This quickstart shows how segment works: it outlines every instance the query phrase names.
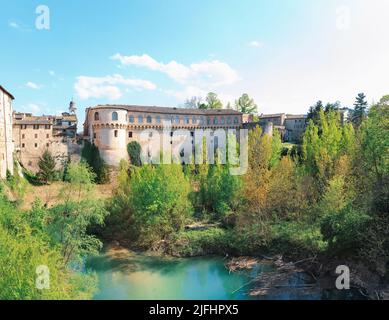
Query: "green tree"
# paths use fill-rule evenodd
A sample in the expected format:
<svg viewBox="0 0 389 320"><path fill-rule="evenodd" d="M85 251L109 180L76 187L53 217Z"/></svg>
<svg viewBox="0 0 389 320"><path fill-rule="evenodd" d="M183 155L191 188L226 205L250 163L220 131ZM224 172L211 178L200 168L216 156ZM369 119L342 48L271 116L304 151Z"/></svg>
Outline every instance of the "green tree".
<svg viewBox="0 0 389 320"><path fill-rule="evenodd" d="M310 107L309 110L306 121L309 123L311 119L313 122L313 124L318 125L320 112L324 110L323 102L319 100L316 104Z"/></svg>
<svg viewBox="0 0 389 320"><path fill-rule="evenodd" d="M131 141L127 146L127 151L130 158L131 165L138 166L138 167L142 165L141 158L141 148L140 144L136 141Z"/></svg>
<svg viewBox="0 0 389 320"><path fill-rule="evenodd" d="M93 192L95 175L87 164L82 162L69 164L67 175L67 179L68 183L63 187L61 194L62 203L50 209L50 219L49 230L54 242L60 244L65 264L79 262L84 257L91 254L96 254L102 246L102 242L94 236L88 233L88 228L94 225L101 226L107 214L103 202L95 199Z"/></svg>
<svg viewBox="0 0 389 320"><path fill-rule="evenodd" d="M234 212L238 208L240 200L241 182L240 177L231 175L228 165L217 164L209 165L206 176L201 180L199 193L203 210L203 211L211 213L211 217L216 220L219 220Z"/></svg>
<svg viewBox="0 0 389 320"><path fill-rule="evenodd" d="M56 243L50 243L47 231L47 210L43 208L37 203L32 210L33 212L24 214L13 207L4 196L0 194L0 300L21 300L62 299L91 299L96 289L96 278L89 274L80 274L66 266L60 249ZM38 266L47 266L50 273L50 287L40 291L36 285L37 275L36 271Z"/></svg>
<svg viewBox="0 0 389 320"><path fill-rule="evenodd" d="M148 246L157 241L168 238L174 233L182 229L186 220L190 217L192 211L192 207L189 200L190 186L189 181L183 173L181 165L163 165L155 166L147 165L136 170L133 174L130 180L130 186L129 203L131 204L134 220L134 230L138 235L138 241L140 245Z"/></svg>
<svg viewBox="0 0 389 320"><path fill-rule="evenodd" d="M202 97L198 97L194 96L191 98L186 100L185 105L186 108L195 109L201 109L201 107L203 103L203 99Z"/></svg>
<svg viewBox="0 0 389 320"><path fill-rule="evenodd" d="M362 124L361 131L361 144L359 152L362 169L358 174L360 176L366 176L365 182L361 181L361 185L364 186L365 192L370 189L370 195L373 200L374 210L381 212L389 212L389 137L389 104L374 105L369 112L368 119Z"/></svg>
<svg viewBox="0 0 389 320"><path fill-rule="evenodd" d="M223 106L221 101L219 99L216 93L210 92L206 97L206 108L209 109L222 109Z"/></svg>
<svg viewBox="0 0 389 320"><path fill-rule="evenodd" d="M96 145L91 143L88 141L84 141L84 146L82 150L81 156L88 164L92 169L95 174L95 182L100 184L104 184L109 182L110 177L109 176L109 169L107 165L100 155L100 151Z"/></svg>
<svg viewBox="0 0 389 320"><path fill-rule="evenodd" d="M361 125L362 121L366 119L367 113L367 108L368 104L366 100L366 97L364 93L359 93L356 98L356 100L354 104L354 109L352 113L352 121L355 126L358 127Z"/></svg>
<svg viewBox="0 0 389 320"><path fill-rule="evenodd" d="M46 184L53 181L55 174L55 166L56 166L54 158L48 150L46 150L43 154L38 163L39 170L38 175L39 179L45 183Z"/></svg>
<svg viewBox="0 0 389 320"><path fill-rule="evenodd" d="M280 160L281 159L281 155L283 148L282 142L281 135L278 129L274 129L273 131L273 135L271 140L272 146L272 156L270 160L270 167L272 167L276 165Z"/></svg>
<svg viewBox="0 0 389 320"><path fill-rule="evenodd" d="M254 99L251 99L245 92L239 99L235 101L235 106L237 110L243 113L248 114L254 114L258 113L258 109L256 103L255 105Z"/></svg>

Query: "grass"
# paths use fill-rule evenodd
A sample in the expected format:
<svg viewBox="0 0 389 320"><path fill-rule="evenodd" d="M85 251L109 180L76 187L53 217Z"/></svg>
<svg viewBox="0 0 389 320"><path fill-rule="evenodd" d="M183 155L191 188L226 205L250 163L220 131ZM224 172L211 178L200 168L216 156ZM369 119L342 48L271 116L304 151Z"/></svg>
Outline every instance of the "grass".
<svg viewBox="0 0 389 320"><path fill-rule="evenodd" d="M61 191L64 186L67 182L58 181L60 182L54 182L49 185L30 185L26 191L23 201L20 208L23 210L30 210L34 202L37 198L41 200L48 207L52 207L60 203L61 199ZM107 199L112 196L112 192L114 188L113 184L106 184L104 185L96 185L95 192L96 199Z"/></svg>

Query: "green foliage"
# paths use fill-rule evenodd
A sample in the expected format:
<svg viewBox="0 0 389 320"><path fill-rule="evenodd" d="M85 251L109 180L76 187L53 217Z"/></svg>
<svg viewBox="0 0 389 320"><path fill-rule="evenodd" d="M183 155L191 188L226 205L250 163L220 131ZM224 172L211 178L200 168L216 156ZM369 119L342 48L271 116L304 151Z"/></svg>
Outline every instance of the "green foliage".
<svg viewBox="0 0 389 320"><path fill-rule="evenodd" d="M230 251L230 234L227 230L219 228L209 228L211 229L187 231L183 231L176 234L171 241L167 250L171 254L176 256L191 257L209 254L215 254L224 255L225 253Z"/></svg>
<svg viewBox="0 0 389 320"><path fill-rule="evenodd" d="M192 212L192 206L189 200L190 188L189 180L185 176L180 165L160 165L158 166L144 166L140 168L134 167L126 168L122 167L121 174L121 183L117 190L113 200L116 204L111 210L116 221L119 219L130 226L126 238L133 239L139 246L146 247L160 240L166 239L170 237L176 232L182 230L185 222L190 216ZM125 177L124 172L128 172L129 178ZM131 220L130 224L126 223Z"/></svg>
<svg viewBox="0 0 389 320"><path fill-rule="evenodd" d="M100 184L104 184L109 182L109 169L107 165L101 156L98 147L94 144L92 144L88 141L84 141L84 146L82 150L81 156L88 164L92 169L96 176L95 178L95 182Z"/></svg>
<svg viewBox="0 0 389 320"><path fill-rule="evenodd" d="M211 92L206 96L205 101L206 99L206 103L205 105L201 105L202 108L211 109L222 109L223 106L216 93Z"/></svg>
<svg viewBox="0 0 389 320"><path fill-rule="evenodd" d="M47 149L43 154L38 163L39 171L37 177L46 184L53 181L55 176L55 169L56 163L55 165L55 160L51 154Z"/></svg>
<svg viewBox="0 0 389 320"><path fill-rule="evenodd" d="M283 146L280 132L278 132L280 131L276 129L274 130L273 131L273 135L271 143L272 143L272 155L270 161L270 167L272 167L276 165L280 160L281 159L281 155L283 148Z"/></svg>
<svg viewBox="0 0 389 320"><path fill-rule="evenodd" d="M367 215L354 210L350 205L336 212L327 215L322 221L321 226L321 232L325 241L328 241L329 245L329 252L333 254L346 253L352 256L363 244L361 236L367 227L370 217Z"/></svg>
<svg viewBox="0 0 389 320"><path fill-rule="evenodd" d="M305 257L319 254L327 249L327 245L320 231L320 227L303 220L298 221L277 221L272 224L272 238L271 247L273 252L285 254L291 257L298 257L305 256Z"/></svg>
<svg viewBox="0 0 389 320"><path fill-rule="evenodd" d="M50 244L48 235L45 227L47 222L45 210L36 204L31 212L23 214L16 209L0 194L0 299L11 300L66 299L90 299L96 287L96 280L92 275L78 274L66 267L63 257L60 250L56 244ZM36 271L38 266L43 266L48 267L50 274L50 289L38 290L36 286L37 275ZM89 285L81 286L77 285L78 279L85 283L88 281Z"/></svg>
<svg viewBox="0 0 389 320"><path fill-rule="evenodd" d="M5 183L9 188L17 204L21 204L28 189L28 182L24 177L24 175L20 172L19 168L20 168L19 164L15 162L14 165L14 175L11 175L9 171L7 169L7 175Z"/></svg>
<svg viewBox="0 0 389 320"><path fill-rule="evenodd" d="M223 219L227 214L236 210L239 204L239 199L241 188L241 181L240 177L231 175L227 165L216 164L214 165L210 165L207 171L207 174L202 177L200 185L199 198L200 206L203 212L207 212L211 213L211 218L215 220Z"/></svg>
<svg viewBox="0 0 389 320"><path fill-rule="evenodd" d="M142 165L141 160L141 148L140 144L136 141L131 141L127 146L127 151L130 158L130 161L132 165L140 167Z"/></svg>
<svg viewBox="0 0 389 320"><path fill-rule="evenodd" d="M354 109L352 113L352 120L353 124L357 127L359 127L363 121L364 120L366 119L367 113L367 108L368 104L366 100L366 97L364 93L359 93L356 98L356 100L354 104Z"/></svg>
<svg viewBox="0 0 389 320"><path fill-rule="evenodd" d="M258 113L258 109L256 104L255 104L254 100L249 97L248 94L244 93L239 99L235 101L235 105L236 109L237 110L243 113L248 114L254 114Z"/></svg>
<svg viewBox="0 0 389 320"><path fill-rule="evenodd" d="M50 209L49 214L50 223L48 227L49 232L54 242L60 244L63 257L66 264L77 262L87 255L92 254L96 254L103 244L94 236L88 233L88 227L95 225L99 226L103 225L107 212L104 205L101 201L96 201L93 196L93 182L95 175L86 163L73 163L69 164L67 172L67 183L60 194L64 202Z"/></svg>

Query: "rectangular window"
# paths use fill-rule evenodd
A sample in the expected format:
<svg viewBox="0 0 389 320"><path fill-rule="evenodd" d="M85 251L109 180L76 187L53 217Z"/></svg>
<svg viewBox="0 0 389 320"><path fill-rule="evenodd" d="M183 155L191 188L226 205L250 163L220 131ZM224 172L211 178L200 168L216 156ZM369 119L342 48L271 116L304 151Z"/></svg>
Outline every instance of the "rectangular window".
<svg viewBox="0 0 389 320"><path fill-rule="evenodd" d="M38 138L38 134L36 134L34 136L36 140Z"/></svg>
<svg viewBox="0 0 389 320"><path fill-rule="evenodd" d="M33 125L33 129L36 130L40 129L39 128L39 125Z"/></svg>
<svg viewBox="0 0 389 320"><path fill-rule="evenodd" d="M118 137L118 130L115 130L114 132L114 136L117 137Z"/></svg>
<svg viewBox="0 0 389 320"><path fill-rule="evenodd" d="M22 143L22 148L25 148L25 143Z"/></svg>
<svg viewBox="0 0 389 320"><path fill-rule="evenodd" d="M130 131L128 134L128 137L131 138L133 137L133 132Z"/></svg>
<svg viewBox="0 0 389 320"><path fill-rule="evenodd" d="M45 129L48 130L46 129L50 129L50 125L45 125Z"/></svg>
<svg viewBox="0 0 389 320"><path fill-rule="evenodd" d="M49 134L46 134L46 138L49 139Z"/></svg>
<svg viewBox="0 0 389 320"><path fill-rule="evenodd" d="M96 133L94 133L93 136L94 139L96 139Z"/></svg>
<svg viewBox="0 0 389 320"><path fill-rule="evenodd" d="M38 148L38 144L36 143L34 144L35 148Z"/></svg>
<svg viewBox="0 0 389 320"><path fill-rule="evenodd" d="M49 143L46 143L46 147L48 148L49 147Z"/></svg>
<svg viewBox="0 0 389 320"><path fill-rule="evenodd" d="M22 139L25 139L25 134L22 134Z"/></svg>
<svg viewBox="0 0 389 320"><path fill-rule="evenodd" d="M21 128L23 130L27 129L27 125L22 125Z"/></svg>

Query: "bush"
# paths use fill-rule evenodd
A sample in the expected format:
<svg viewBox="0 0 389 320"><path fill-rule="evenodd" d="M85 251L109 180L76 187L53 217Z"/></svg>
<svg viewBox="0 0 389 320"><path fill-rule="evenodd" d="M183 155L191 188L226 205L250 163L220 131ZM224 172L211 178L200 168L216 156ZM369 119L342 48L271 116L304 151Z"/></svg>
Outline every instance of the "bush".
<svg viewBox="0 0 389 320"><path fill-rule="evenodd" d="M202 230L184 231L175 235L169 245L168 253L177 256L191 257L212 254L224 255L230 251L230 247L231 241L227 241L230 235L228 230L217 228L212 228L210 229Z"/></svg>
<svg viewBox="0 0 389 320"><path fill-rule="evenodd" d="M46 150L43 154L38 163L39 169L39 171L37 175L39 179L45 183L46 184L53 181L55 177L55 165L56 167L55 161L50 152Z"/></svg>
<svg viewBox="0 0 389 320"><path fill-rule="evenodd" d="M127 151L130 158L131 164L138 167L142 165L141 160L141 147L139 143L135 141L131 142L127 145Z"/></svg>
<svg viewBox="0 0 389 320"><path fill-rule="evenodd" d="M273 252L285 254L291 257L295 256L297 257L313 255L323 252L327 249L327 245L320 231L320 227L307 222L299 221L279 221L272 224L272 236L271 247Z"/></svg>
<svg viewBox="0 0 389 320"><path fill-rule="evenodd" d="M321 232L325 241L328 241L330 253L335 254L343 253L352 254L356 252L363 244L363 234L366 230L371 217L357 211L350 206L347 207L337 212L330 214L323 218L321 225Z"/></svg>
<svg viewBox="0 0 389 320"><path fill-rule="evenodd" d="M109 169L107 165L101 156L98 148L95 144L91 144L89 141L85 141L81 156L88 164L92 169L96 176L95 181L96 183L101 184L109 183Z"/></svg>
<svg viewBox="0 0 389 320"><path fill-rule="evenodd" d="M140 168L134 172L130 180L130 192L128 202L130 204L134 219L134 228L138 234L140 243L147 246L158 240L165 239L183 228L185 222L192 212L192 207L189 200L190 186L188 179L185 178L180 165L161 165L157 166L145 166ZM122 209L127 210L127 208Z"/></svg>
<svg viewBox="0 0 389 320"><path fill-rule="evenodd" d="M0 194L0 299L11 300L62 299L90 299L96 287L96 279L92 276L82 274L78 274L66 267L58 246L50 244L44 230L40 232L33 231L41 228L41 224L30 226L24 215L16 209ZM37 275L36 271L38 266L48 266L50 274L50 289L38 290L36 286ZM79 278L85 283L90 285L81 286L77 283ZM39 213L37 219L31 219L37 221L42 220ZM36 215L31 213L31 217Z"/></svg>

